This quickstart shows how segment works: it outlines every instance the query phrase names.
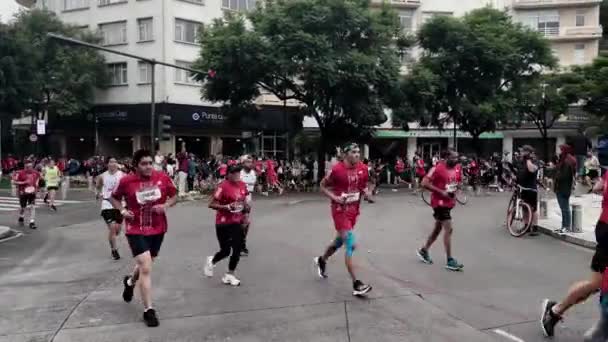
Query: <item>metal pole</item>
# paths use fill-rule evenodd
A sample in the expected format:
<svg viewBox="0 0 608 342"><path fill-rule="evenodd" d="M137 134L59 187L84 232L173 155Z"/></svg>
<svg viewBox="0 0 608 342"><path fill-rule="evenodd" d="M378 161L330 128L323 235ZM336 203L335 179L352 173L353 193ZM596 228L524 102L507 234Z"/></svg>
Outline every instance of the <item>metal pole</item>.
<svg viewBox="0 0 608 342"><path fill-rule="evenodd" d="M150 142L151 140L150 146L150 150L154 150L155 148L155 134L154 130L155 114L155 63L153 62L149 65L151 65L151 106L150 111L151 109L150 118Z"/></svg>
<svg viewBox="0 0 608 342"><path fill-rule="evenodd" d="M94 117L95 123L95 155L99 155L99 135L98 124L98 120L97 113L95 113L95 119Z"/></svg>
<svg viewBox="0 0 608 342"><path fill-rule="evenodd" d="M457 129L456 122L454 119L453 136L453 145L454 151L456 151L458 150L457 143Z"/></svg>
<svg viewBox="0 0 608 342"><path fill-rule="evenodd" d="M0 118L0 164L2 160L2 121ZM1 172L1 165L0 167L0 174Z"/></svg>

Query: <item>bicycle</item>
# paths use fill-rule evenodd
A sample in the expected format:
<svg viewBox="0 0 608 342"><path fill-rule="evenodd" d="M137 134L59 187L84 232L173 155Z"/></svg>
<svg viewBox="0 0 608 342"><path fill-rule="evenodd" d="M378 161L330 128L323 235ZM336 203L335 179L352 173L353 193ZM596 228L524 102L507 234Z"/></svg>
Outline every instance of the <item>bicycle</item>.
<svg viewBox="0 0 608 342"><path fill-rule="evenodd" d="M524 187L518 184L516 189L514 191L508 205L506 223L507 221L507 228L510 234L515 237L520 237L527 233L530 230L534 212L530 205L524 202L521 197L522 191L529 191L538 192L538 190ZM518 227L517 223L521 223L522 227Z"/></svg>
<svg viewBox="0 0 608 342"><path fill-rule="evenodd" d="M466 205L468 202L468 197L465 191L463 191L459 186L456 191L454 193L455 200L462 205ZM429 191L425 189L424 188L421 192L421 197L424 202L428 205L431 206L431 191Z"/></svg>

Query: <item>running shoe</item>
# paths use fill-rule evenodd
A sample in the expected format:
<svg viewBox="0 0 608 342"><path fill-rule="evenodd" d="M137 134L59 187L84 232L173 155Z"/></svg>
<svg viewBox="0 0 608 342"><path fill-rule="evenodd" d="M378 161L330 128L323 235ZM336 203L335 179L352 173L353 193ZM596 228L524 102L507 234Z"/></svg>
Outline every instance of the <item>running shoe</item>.
<svg viewBox="0 0 608 342"><path fill-rule="evenodd" d="M245 256L245 257L249 255L249 250L245 247L243 248L242 248L241 252L241 256Z"/></svg>
<svg viewBox="0 0 608 342"><path fill-rule="evenodd" d="M37 229L37 227L35 223L36 222L30 222L29 224L29 228L32 229Z"/></svg>
<svg viewBox="0 0 608 342"><path fill-rule="evenodd" d="M214 267L213 260L214 256L208 256L206 262L204 269L204 275L208 277L213 277L213 272L215 265Z"/></svg>
<svg viewBox="0 0 608 342"><path fill-rule="evenodd" d="M222 283L228 285L235 286L239 286L241 282L234 274L227 273L223 276L222 281Z"/></svg>
<svg viewBox="0 0 608 342"><path fill-rule="evenodd" d="M43 200L44 203L47 204L48 204L48 198L49 200L48 194L46 195L45 196Z"/></svg>
<svg viewBox="0 0 608 342"><path fill-rule="evenodd" d="M53 211L57 212L57 209L55 205L51 205L50 207Z"/></svg>
<svg viewBox="0 0 608 342"><path fill-rule="evenodd" d="M143 318L145 322L148 327L155 327L159 326L159 321L157 317L156 313L154 309L149 309L144 312L143 317Z"/></svg>
<svg viewBox="0 0 608 342"><path fill-rule="evenodd" d="M421 248L417 250L417 255L421 261L427 264L433 264L433 262L427 250L423 248Z"/></svg>
<svg viewBox="0 0 608 342"><path fill-rule="evenodd" d="M18 222L19 225L23 225L24 223L24 219L23 217L19 217Z"/></svg>
<svg viewBox="0 0 608 342"><path fill-rule="evenodd" d="M326 278L328 277L326 273L326 262L321 256L314 258L314 262L318 272L318 276L321 278Z"/></svg>
<svg viewBox="0 0 608 342"><path fill-rule="evenodd" d="M123 284L124 288L122 296L124 301L128 303L132 301L133 297L135 284L131 285L128 285L128 280L132 277L130 276L125 276L123 279Z"/></svg>
<svg viewBox="0 0 608 342"><path fill-rule="evenodd" d="M115 249L111 251L112 257L115 260L119 260L120 258L120 256L117 250L115 250Z"/></svg>
<svg viewBox="0 0 608 342"><path fill-rule="evenodd" d="M541 318L540 322L541 324L541 328L545 337L550 337L554 336L554 329L557 324L561 319L561 317L555 314L552 309L557 303L548 299L544 299L542 305Z"/></svg>
<svg viewBox="0 0 608 342"><path fill-rule="evenodd" d="M460 271L463 269L464 265L459 263L456 259L452 258L448 258L446 265L446 269L454 271Z"/></svg>
<svg viewBox="0 0 608 342"><path fill-rule="evenodd" d="M364 284L364 283L359 280L355 280L353 283L353 295L356 296L363 296L370 292L372 290L372 286Z"/></svg>

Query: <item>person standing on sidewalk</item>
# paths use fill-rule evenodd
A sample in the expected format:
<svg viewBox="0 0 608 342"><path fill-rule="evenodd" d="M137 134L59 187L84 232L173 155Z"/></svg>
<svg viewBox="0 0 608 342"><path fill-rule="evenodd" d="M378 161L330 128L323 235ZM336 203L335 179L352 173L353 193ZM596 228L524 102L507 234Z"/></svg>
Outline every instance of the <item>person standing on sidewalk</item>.
<svg viewBox="0 0 608 342"><path fill-rule="evenodd" d="M575 155L577 163L577 177L580 181L584 181L585 172L584 165L587 154L592 145L590 141L586 135L584 128L580 127L578 131L580 133L572 139L573 154Z"/></svg>
<svg viewBox="0 0 608 342"><path fill-rule="evenodd" d="M595 229L596 243L595 254L593 255L591 263L591 274L588 280L581 281L576 283L570 288L566 297L559 303L549 299L544 299L542 304L541 317L541 326L543 333L546 337L552 337L554 334L555 327L562 318L566 311L573 306L584 301L590 296L598 291L602 285L603 273L608 266L608 172L602 179L595 184L593 191L603 195L602 210Z"/></svg>
<svg viewBox="0 0 608 342"><path fill-rule="evenodd" d="M555 172L554 189L558 203L561 209L562 219L561 229L558 230L558 233L564 233L570 230L571 224L570 198L576 174L576 160L573 154L573 150L571 146L565 144L560 146L560 154L558 163Z"/></svg>
<svg viewBox="0 0 608 342"><path fill-rule="evenodd" d="M182 141L181 148L181 152L177 154L177 163L178 173L177 171L178 179L178 196L183 198L186 194L187 181L188 173L189 157L186 150L186 143Z"/></svg>
<svg viewBox="0 0 608 342"><path fill-rule="evenodd" d="M143 319L148 327L154 327L160 325L155 311L152 307L152 289L151 278L152 264L159 252L168 226L166 214L166 210L176 204L176 189L172 181L166 174L153 170L153 156L148 150L137 150L133 157L133 165L135 172L122 178L110 198L113 207L119 210L126 223L126 237L136 262L133 273L123 278L123 300L128 303L132 300L135 286L138 281L140 293L144 306ZM124 199L127 209L121 204Z"/></svg>

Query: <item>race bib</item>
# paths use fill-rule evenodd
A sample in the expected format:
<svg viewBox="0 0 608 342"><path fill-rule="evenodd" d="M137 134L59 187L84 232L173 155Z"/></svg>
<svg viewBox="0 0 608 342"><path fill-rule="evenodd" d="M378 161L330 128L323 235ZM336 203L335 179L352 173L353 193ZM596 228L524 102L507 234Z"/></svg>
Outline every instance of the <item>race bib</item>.
<svg viewBox="0 0 608 342"><path fill-rule="evenodd" d="M33 186L27 186L26 188L25 186L24 192L28 194L32 194L35 193L35 187Z"/></svg>
<svg viewBox="0 0 608 342"><path fill-rule="evenodd" d="M356 193L348 193L342 194L342 197L346 199L346 203L349 203L358 202L360 198L360 193L358 192Z"/></svg>
<svg viewBox="0 0 608 342"><path fill-rule="evenodd" d="M142 205L154 202L160 199L161 197L161 193L160 188L156 187L152 187L154 188L147 188L136 192L136 198L138 203Z"/></svg>
<svg viewBox="0 0 608 342"><path fill-rule="evenodd" d="M239 213L243 211L244 210L244 206L242 202L238 202L234 204L234 207L229 211L232 213Z"/></svg>
<svg viewBox="0 0 608 342"><path fill-rule="evenodd" d="M455 183L451 183L447 185L446 186L446 191L449 192L456 192L458 186L459 185Z"/></svg>

